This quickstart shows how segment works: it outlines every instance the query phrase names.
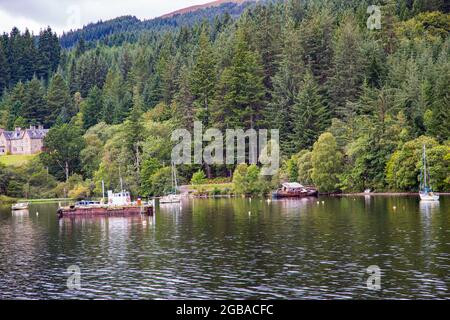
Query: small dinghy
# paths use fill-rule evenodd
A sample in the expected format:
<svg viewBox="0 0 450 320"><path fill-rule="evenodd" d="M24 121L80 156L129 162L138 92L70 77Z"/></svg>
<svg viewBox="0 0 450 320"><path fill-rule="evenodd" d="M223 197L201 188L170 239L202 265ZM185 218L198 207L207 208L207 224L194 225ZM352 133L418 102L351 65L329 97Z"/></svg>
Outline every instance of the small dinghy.
<svg viewBox="0 0 450 320"><path fill-rule="evenodd" d="M23 210L27 210L29 207L29 203L17 203L12 205L12 210L14 211Z"/></svg>

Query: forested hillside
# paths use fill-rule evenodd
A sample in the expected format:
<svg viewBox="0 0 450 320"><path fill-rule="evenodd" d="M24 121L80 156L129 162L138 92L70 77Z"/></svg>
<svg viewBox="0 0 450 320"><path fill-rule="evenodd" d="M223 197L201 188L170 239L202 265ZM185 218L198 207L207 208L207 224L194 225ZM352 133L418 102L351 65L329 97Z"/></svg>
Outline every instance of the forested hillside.
<svg viewBox="0 0 450 320"><path fill-rule="evenodd" d="M117 45L126 42L134 42L138 40L142 33L170 31L175 31L183 27L189 27L206 20L210 23L217 23L216 17L223 15L227 15L231 19L237 18L246 9L255 3L249 0L248 2L238 3L229 2L220 5L184 13L147 20L142 21L133 16L125 16L106 21L101 21L96 23L92 23L79 30L65 32L61 38L61 45L65 48L69 48L75 45L82 39L88 42L94 42L98 41L108 45Z"/></svg>
<svg viewBox="0 0 450 320"><path fill-rule="evenodd" d="M171 131L177 128L192 128L194 120L201 120L205 128L272 128L280 130L283 167L278 175L269 179L258 178L256 166L178 166L181 182L189 183L193 174L200 170L211 178L234 178L237 193L265 193L283 180L299 181L305 184L315 184L322 192L375 190L417 191L422 146L426 144L433 186L438 191L450 191L450 122L449 115L450 59L450 18L447 1L402 0L378 2L382 11L381 30L369 30L367 8L373 1L309 1L291 0L252 6L234 20L227 14L207 18L203 21L177 28L155 28L150 32L138 32L144 23L130 17L121 18L110 27L105 23L89 26L83 31L64 35L59 45L49 28L35 40L25 31L21 34L16 28L0 41L0 88L4 89L0 104L0 127L9 128L39 123L52 128L45 140L45 152L20 168L0 167L0 193L11 196L50 197L67 195L78 198L100 194L102 179L108 188L118 188L120 175L126 187L136 195L160 195L170 187ZM107 40L119 35L128 34L119 41ZM172 18L184 20L185 15Z"/></svg>

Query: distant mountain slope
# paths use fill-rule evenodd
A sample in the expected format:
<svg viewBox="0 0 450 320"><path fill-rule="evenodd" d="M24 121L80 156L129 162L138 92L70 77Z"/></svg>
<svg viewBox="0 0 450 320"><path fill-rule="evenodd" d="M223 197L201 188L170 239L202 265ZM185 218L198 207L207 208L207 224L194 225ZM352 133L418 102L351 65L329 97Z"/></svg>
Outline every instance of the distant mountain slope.
<svg viewBox="0 0 450 320"><path fill-rule="evenodd" d="M203 9L220 6L221 5L227 3L232 3L241 4L250 0L218 0L210 2L209 2L205 4L197 5L192 6L178 10L175 11L161 16L161 18L170 18L176 15L180 14L184 14L194 12L198 10Z"/></svg>
<svg viewBox="0 0 450 320"><path fill-rule="evenodd" d="M180 10L158 18L142 21L134 16L124 16L109 20L89 24L80 29L63 34L60 39L61 45L65 48L73 47L82 37L87 42L104 40L109 37L114 36L119 36L127 33L135 36L141 32L146 31L153 31L172 30L182 26L191 25L204 20L212 21L216 17L228 13L231 17L236 18L247 8L255 3L255 1L235 0L221 0L203 5L205 7L195 8L192 7Z"/></svg>

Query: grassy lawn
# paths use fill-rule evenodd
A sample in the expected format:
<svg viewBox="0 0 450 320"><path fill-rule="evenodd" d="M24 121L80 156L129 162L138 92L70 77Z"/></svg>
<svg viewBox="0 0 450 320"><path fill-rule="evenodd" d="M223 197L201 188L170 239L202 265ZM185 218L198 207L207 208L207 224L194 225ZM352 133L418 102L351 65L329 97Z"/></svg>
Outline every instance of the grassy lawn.
<svg viewBox="0 0 450 320"><path fill-rule="evenodd" d="M0 205L10 204L16 202L17 199L9 197L4 195L0 195Z"/></svg>
<svg viewBox="0 0 450 320"><path fill-rule="evenodd" d="M2 155L4 156L0 156L0 163L1 163L7 166L13 166L17 167L27 163L28 162L35 157L37 156L35 155Z"/></svg>

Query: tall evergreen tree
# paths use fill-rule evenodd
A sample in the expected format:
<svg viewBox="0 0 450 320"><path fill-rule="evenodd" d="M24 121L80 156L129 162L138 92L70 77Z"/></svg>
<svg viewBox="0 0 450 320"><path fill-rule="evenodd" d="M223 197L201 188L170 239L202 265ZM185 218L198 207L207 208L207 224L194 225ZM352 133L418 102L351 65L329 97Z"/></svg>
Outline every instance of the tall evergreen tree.
<svg viewBox="0 0 450 320"><path fill-rule="evenodd" d="M86 97L92 88L96 86L97 88L102 89L105 81L108 70L108 65L105 58L99 48L94 51L90 51L80 57L77 64L77 81L79 92L81 93L82 97Z"/></svg>
<svg viewBox="0 0 450 320"><path fill-rule="evenodd" d="M75 114L73 101L70 94L69 89L67 85L62 76L58 72L52 77L47 94L47 104L49 111L50 117L49 115L48 123L51 125L55 123L58 120L64 123L69 122L72 116Z"/></svg>
<svg viewBox="0 0 450 320"><path fill-rule="evenodd" d="M318 84L321 85L325 84L331 75L332 67L333 47L332 43L333 39L334 17L327 8L321 9L323 10L311 9L308 13L306 19L302 22L300 28L302 51L305 63L311 70Z"/></svg>
<svg viewBox="0 0 450 320"><path fill-rule="evenodd" d="M194 97L192 93L190 85L191 81L189 77L189 68L185 66L181 69L177 85L179 88L174 100L175 106L175 118L180 126L187 128L191 133L193 129L194 117Z"/></svg>
<svg viewBox="0 0 450 320"><path fill-rule="evenodd" d="M8 61L7 50L4 45L4 41L0 41L0 96L2 95L5 89L9 86L9 82L10 80L9 78L10 74L9 65Z"/></svg>
<svg viewBox="0 0 450 320"><path fill-rule="evenodd" d="M233 128L241 127L246 128L256 128L263 119L261 115L265 112L263 99L265 95L265 88L263 82L263 72L260 58L257 53L251 50L243 32L238 30L234 46L234 52L231 65L223 71L218 87L215 103L214 112L215 124L220 127L226 126Z"/></svg>
<svg viewBox="0 0 450 320"><path fill-rule="evenodd" d="M450 84L450 63L446 62L440 61L440 65L438 68L438 74L433 92L432 117L430 131L438 140L442 142L446 140L450 139L450 116L449 114L450 98L449 88Z"/></svg>
<svg viewBox="0 0 450 320"><path fill-rule="evenodd" d="M345 110L347 101L355 102L359 95L363 83L365 67L361 49L361 35L358 27L351 17L347 17L337 31L334 43L333 76L330 83L331 109L332 115L340 115L341 117L345 114Z"/></svg>
<svg viewBox="0 0 450 320"><path fill-rule="evenodd" d="M85 101L83 101L82 109L83 129L87 129L93 126L98 123L101 119L103 106L103 99L101 90L98 87L94 86L90 91Z"/></svg>
<svg viewBox="0 0 450 320"><path fill-rule="evenodd" d="M285 33L285 40L283 50L280 59L281 59L280 66L278 71L272 80L273 86L272 99L267 109L267 123L270 127L280 130L280 145L282 153L292 154L298 151L294 145L291 138L293 130L294 122L292 118L293 114L293 108L299 89L304 71L304 66L300 36L299 31L294 28L294 22L288 23Z"/></svg>
<svg viewBox="0 0 450 320"><path fill-rule="evenodd" d="M59 64L61 52L61 47L57 35L53 33L50 27L41 31L38 40L38 53L39 51L38 74L40 78L49 79L50 74L56 71Z"/></svg>
<svg viewBox="0 0 450 320"><path fill-rule="evenodd" d="M293 119L293 135L292 140L296 142L295 150L298 151L298 150L310 148L317 139L320 134L329 126L329 115L326 108L323 103L323 100L319 92L319 88L311 72L309 70L305 75L300 91L297 95L293 109L294 114Z"/></svg>
<svg viewBox="0 0 450 320"><path fill-rule="evenodd" d="M28 123L33 125L40 124L47 126L51 124L49 120L50 113L45 98L45 90L41 82L35 76L30 82L26 84L25 89L24 99L22 107L22 116Z"/></svg>
<svg viewBox="0 0 450 320"><path fill-rule="evenodd" d="M120 73L115 70L110 70L107 75L103 89L103 101L102 116L102 120L108 124L114 123L114 112L120 108L121 98L120 96L122 83Z"/></svg>
<svg viewBox="0 0 450 320"><path fill-rule="evenodd" d="M214 91L216 83L216 60L210 42L207 30L203 29L199 40L199 44L195 54L195 61L191 72L190 83L190 87L194 98L193 102L197 119L201 121L205 126L209 126L209 115L211 102L214 96Z"/></svg>
<svg viewBox="0 0 450 320"><path fill-rule="evenodd" d="M21 53L19 60L21 67L20 81L26 81L31 80L35 72L35 64L36 50L32 36L27 28L22 36L21 35L20 48Z"/></svg>

